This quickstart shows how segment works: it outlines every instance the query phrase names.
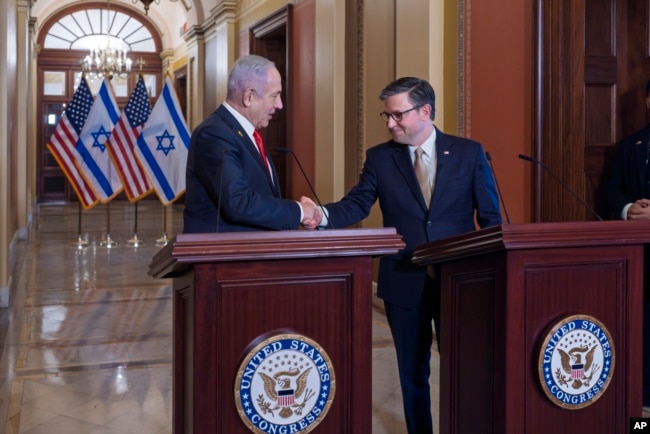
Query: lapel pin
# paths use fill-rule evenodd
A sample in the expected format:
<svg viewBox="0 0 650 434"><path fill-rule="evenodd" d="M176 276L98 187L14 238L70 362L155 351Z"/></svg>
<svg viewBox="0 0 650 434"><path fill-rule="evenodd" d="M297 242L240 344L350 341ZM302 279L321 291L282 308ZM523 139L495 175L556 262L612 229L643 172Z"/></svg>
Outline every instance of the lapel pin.
<svg viewBox="0 0 650 434"><path fill-rule="evenodd" d="M445 155L449 155L449 151L443 151L444 156Z"/></svg>
<svg viewBox="0 0 650 434"><path fill-rule="evenodd" d="M243 137L243 135L241 131L239 130L238 129L238 133L240 137Z"/></svg>

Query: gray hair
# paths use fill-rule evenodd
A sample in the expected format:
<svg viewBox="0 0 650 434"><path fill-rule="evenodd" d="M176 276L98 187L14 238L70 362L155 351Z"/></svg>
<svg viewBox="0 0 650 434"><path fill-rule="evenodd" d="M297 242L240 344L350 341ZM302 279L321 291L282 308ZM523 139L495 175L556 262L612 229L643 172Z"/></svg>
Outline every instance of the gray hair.
<svg viewBox="0 0 650 434"><path fill-rule="evenodd" d="M267 74L268 70L274 68L275 64L271 61L261 56L255 55L247 55L239 58L233 66L229 74L227 86L227 94L228 98L236 98L238 95L242 95L246 89L253 88L259 94L263 94L268 78Z"/></svg>

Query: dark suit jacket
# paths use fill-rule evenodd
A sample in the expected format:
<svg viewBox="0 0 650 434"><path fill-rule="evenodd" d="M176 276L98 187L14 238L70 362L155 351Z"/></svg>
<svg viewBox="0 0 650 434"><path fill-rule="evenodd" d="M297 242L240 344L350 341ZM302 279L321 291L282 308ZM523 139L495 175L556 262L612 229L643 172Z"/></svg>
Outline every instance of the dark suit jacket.
<svg viewBox="0 0 650 434"><path fill-rule="evenodd" d="M342 228L349 226L367 217L374 202L378 199L385 227L393 227L403 236L406 246L400 253L381 257L378 284L378 295L386 301L409 308L414 308L421 298L427 269L410 263L415 248L422 244L475 230L475 219L481 227L502 224L495 184L482 147L478 142L445 134L437 130L436 146L437 158L437 173L430 207L428 211L416 178L408 147L391 141L375 146L367 151L364 167L357 184L345 197L338 202L326 205L331 227Z"/></svg>
<svg viewBox="0 0 650 434"><path fill-rule="evenodd" d="M255 145L235 118L224 106L220 106L192 132L186 171L186 186L183 233L196 233L217 232L225 232L298 229L300 224L300 207L295 201L282 199L277 183L277 177L270 158L267 156L276 180L274 184Z"/></svg>
<svg viewBox="0 0 650 434"><path fill-rule="evenodd" d="M617 146L616 156L613 163L611 176L607 183L607 193L610 208L615 219L620 219L621 213L623 209L626 205L644 197L644 190L646 163L650 145L650 123L649 125L622 140Z"/></svg>

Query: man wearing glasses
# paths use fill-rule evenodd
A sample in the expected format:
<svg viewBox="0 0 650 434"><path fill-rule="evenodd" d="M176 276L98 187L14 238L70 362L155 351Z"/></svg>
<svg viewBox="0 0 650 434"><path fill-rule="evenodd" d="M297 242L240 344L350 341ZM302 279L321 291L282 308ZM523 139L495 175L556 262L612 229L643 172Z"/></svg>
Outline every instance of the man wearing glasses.
<svg viewBox="0 0 650 434"><path fill-rule="evenodd" d="M385 227L394 227L403 237L406 247L397 254L381 257L378 280L378 296L382 298L396 350L406 423L410 434L429 434L433 432L429 381L431 348L433 342L432 319L440 337L440 287L435 278L435 273L413 264L411 260L414 249L422 244L475 230L475 221L481 228L502 224L495 184L481 144L475 141L443 133L434 126L435 92L427 81L412 77L405 77L396 80L384 88L378 97L385 104L381 115L393 139L369 149L358 184L338 202L325 205L320 227L345 228L367 217L373 205L378 198Z"/></svg>

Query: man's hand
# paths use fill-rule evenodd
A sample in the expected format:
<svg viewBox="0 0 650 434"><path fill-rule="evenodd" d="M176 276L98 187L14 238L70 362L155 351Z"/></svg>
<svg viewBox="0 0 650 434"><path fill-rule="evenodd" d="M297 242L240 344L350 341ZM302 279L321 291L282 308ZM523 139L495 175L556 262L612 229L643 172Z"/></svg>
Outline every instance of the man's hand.
<svg viewBox="0 0 650 434"><path fill-rule="evenodd" d="M307 229L313 229L317 228L320 223L322 219L322 215L321 210L314 201L307 197L303 196L300 199L300 203L303 208L304 218L301 224Z"/></svg>
<svg viewBox="0 0 650 434"><path fill-rule="evenodd" d="M628 220L650 220L650 199L640 199L633 203L631 207L628 210L628 214L627 216Z"/></svg>

